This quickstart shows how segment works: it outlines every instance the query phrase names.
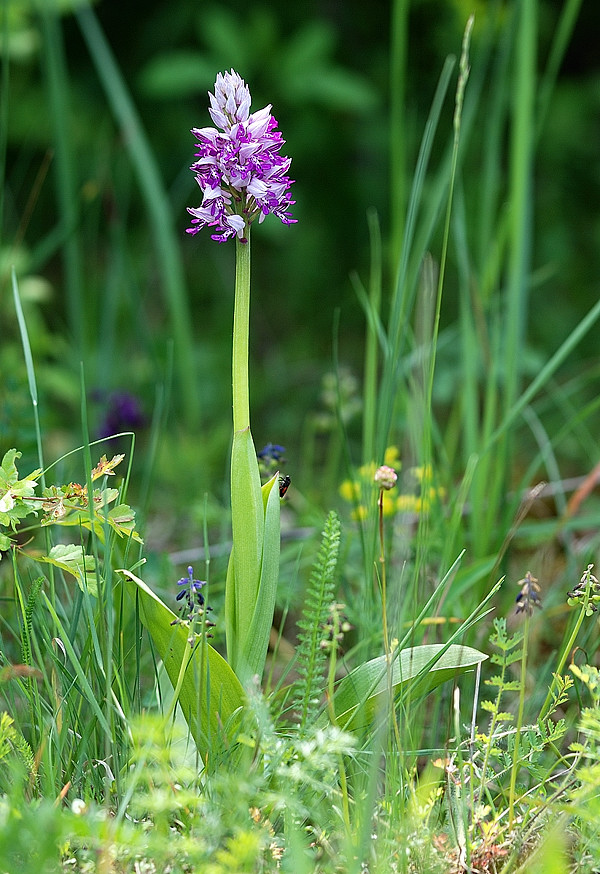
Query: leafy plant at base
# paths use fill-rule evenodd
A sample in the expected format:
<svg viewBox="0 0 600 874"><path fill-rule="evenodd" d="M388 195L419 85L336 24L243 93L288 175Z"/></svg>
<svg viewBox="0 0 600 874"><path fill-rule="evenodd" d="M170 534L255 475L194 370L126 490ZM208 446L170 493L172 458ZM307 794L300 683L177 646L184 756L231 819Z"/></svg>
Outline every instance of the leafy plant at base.
<svg viewBox="0 0 600 874"><path fill-rule="evenodd" d="M600 856L600 835L598 829L598 822L600 814L600 673L597 668L586 664L580 667L572 663L570 669L577 679L586 686L591 699L590 705L583 709L578 727L582 739L571 744L571 749L577 757L578 766L576 771L578 786L569 790L568 795L574 817L572 830L575 844L575 857L577 861L577 871L583 874L593 874L597 869L598 860Z"/></svg>
<svg viewBox="0 0 600 874"><path fill-rule="evenodd" d="M12 531L13 535L0 532L0 549L5 550L14 544L14 532L25 517L42 512L41 525L76 526L91 533L104 543L106 530L112 531L119 537L125 537L141 543L141 538L135 529L135 515L129 506L123 503L110 507L119 497L119 490L112 488L94 489L89 498L87 486L77 483L43 488L41 496L35 494L38 479L43 473L41 469L35 470L24 479L19 481L16 460L22 456L15 448L5 452L0 470L0 526ZM93 596L97 596L98 570L94 556L86 554L82 544L56 544L44 555L37 559L56 566L75 576L81 589L85 585ZM104 455L91 472L91 482L106 476L114 476L114 468L123 461L124 455L117 455L108 461Z"/></svg>
<svg viewBox="0 0 600 874"><path fill-rule="evenodd" d="M0 784L5 791L15 779L15 773L19 764L24 772L25 778L33 783L37 783L37 773L38 769L33 752L29 744L23 736L14 726L14 720L5 712L1 712L0 717L0 766L3 772L8 764L8 773L2 773Z"/></svg>
<svg viewBox="0 0 600 874"><path fill-rule="evenodd" d="M37 478L41 473L40 469L34 471L23 480L19 480L16 462L22 455L15 449L10 449L4 454L0 468L0 526L15 532L20 521L35 510L25 501L34 495L37 484ZM7 551L13 541L9 534L0 532L0 551Z"/></svg>

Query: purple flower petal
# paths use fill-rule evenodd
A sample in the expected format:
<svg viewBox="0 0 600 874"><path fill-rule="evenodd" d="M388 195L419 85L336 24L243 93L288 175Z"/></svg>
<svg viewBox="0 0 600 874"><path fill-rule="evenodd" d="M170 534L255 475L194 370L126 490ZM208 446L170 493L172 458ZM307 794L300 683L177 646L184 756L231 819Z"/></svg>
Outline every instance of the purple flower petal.
<svg viewBox="0 0 600 874"><path fill-rule="evenodd" d="M285 224L296 223L288 209L296 202L291 199L289 190L293 181L287 175L292 159L278 154L285 142L277 128L277 121L271 114L271 105L250 114L250 92L243 79L233 69L228 73L219 73L216 78L214 94L209 94L210 103L209 114L220 130L210 127L191 129L196 141L195 160L191 167L202 193L202 206L187 209L193 217L186 233L195 234L205 227L215 228L217 232L211 238L221 242L236 236L243 240L246 228L256 219L261 223L268 214L274 214Z"/></svg>

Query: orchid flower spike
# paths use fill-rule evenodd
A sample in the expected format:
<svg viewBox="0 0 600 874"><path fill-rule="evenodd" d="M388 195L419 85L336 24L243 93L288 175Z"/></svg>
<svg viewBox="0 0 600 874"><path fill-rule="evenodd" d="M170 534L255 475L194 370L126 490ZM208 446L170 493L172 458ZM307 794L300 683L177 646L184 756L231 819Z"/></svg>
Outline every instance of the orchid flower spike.
<svg viewBox="0 0 600 874"><path fill-rule="evenodd" d="M250 114L251 98L250 91L242 78L232 69L230 73L218 73L213 94L209 93L211 118L220 130L210 127L191 129L197 141L196 160L191 167L203 196L201 207L187 209L192 217L187 233L194 235L205 227L215 228L212 239L222 242L236 236L244 243L249 225L257 218L260 224L270 212L275 215L285 224L296 223L288 209L296 202L290 198L290 187L293 182L287 174L292 160L279 154L285 142L277 128L277 121L271 114L271 105Z"/></svg>

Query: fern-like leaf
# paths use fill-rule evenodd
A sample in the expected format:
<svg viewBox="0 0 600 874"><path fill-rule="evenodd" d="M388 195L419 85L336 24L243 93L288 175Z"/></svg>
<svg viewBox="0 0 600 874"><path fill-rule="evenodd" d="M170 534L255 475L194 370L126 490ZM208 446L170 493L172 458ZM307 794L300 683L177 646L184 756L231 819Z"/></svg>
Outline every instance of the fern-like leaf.
<svg viewBox="0 0 600 874"><path fill-rule="evenodd" d="M41 587L44 582L44 577L40 577L35 579L32 585L24 608L23 625L21 635L22 661L24 665L32 666L31 642L33 623L33 613Z"/></svg>
<svg viewBox="0 0 600 874"><path fill-rule="evenodd" d="M299 631L298 637L297 668L300 678L295 687L293 709L298 712L300 732L303 733L316 715L322 698L324 670L327 658L326 652L321 646L323 627L327 621L330 605L334 602L336 592L335 575L340 546L340 522L336 513L332 510L328 515L322 534L321 547L311 574L302 615L298 623Z"/></svg>

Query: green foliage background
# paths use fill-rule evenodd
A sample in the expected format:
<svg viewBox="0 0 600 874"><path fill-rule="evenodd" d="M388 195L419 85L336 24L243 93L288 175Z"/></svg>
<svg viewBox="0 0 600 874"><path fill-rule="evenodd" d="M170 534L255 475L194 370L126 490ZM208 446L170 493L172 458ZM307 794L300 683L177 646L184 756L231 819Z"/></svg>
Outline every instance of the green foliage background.
<svg viewBox="0 0 600 874"><path fill-rule="evenodd" d="M52 553L49 529L19 526L20 551L0 564L2 691L9 717L0 724L0 780L51 800L71 790L116 806L115 828L97 829L93 805L83 814L80 851L127 841L126 810L133 793L152 821L167 866L172 816L205 834L189 851L203 857L228 846L214 872L244 869L232 856L251 838L249 861L284 832L294 862L316 847L337 861L341 847L358 870L372 834L371 815L381 816L379 871L404 848L436 850L439 825L429 813L447 808L454 849L466 852L466 824L474 867L496 846L494 828L527 813L506 870L516 870L520 851L542 826L537 806L559 768L563 786L545 808L553 814L572 783L558 741L576 731L586 694L597 711L597 676L581 677L576 697L564 672L576 644L591 662L596 658L598 584L591 575L600 545L597 483L598 361L592 327L598 318L600 69L596 47L600 10L595 0L411 0L385 4L282 4L4 0L0 12L0 458L12 445L20 450L19 478L39 467L68 494L80 495L101 452L126 454L130 467L120 485L117 521L133 508L146 546L116 538L127 529L92 519L86 579L70 580L84 545ZM219 748L180 782L194 793L162 808L178 714L157 658L176 639L179 654L188 650L187 630L155 596L174 606L176 569L194 562L216 622L209 662L222 678L229 670L220 656L226 560L231 548L229 475L234 246L186 235L186 206L198 204L190 128L208 125L207 95L217 72L232 67L246 78L257 109L270 101L291 155L298 224L289 229L270 219L253 233L251 360L252 429L256 445L283 444L292 486L281 507L283 536L275 621L281 634L264 676L264 697L255 689L242 715L231 700L241 756ZM478 724L472 675L460 681L461 703L446 683L420 707L402 658L383 676L382 616L389 621L391 647L420 646L437 653L454 640L502 651L483 667L483 685L497 689ZM357 750L334 723L351 710L347 690L394 690L403 680L400 708L385 710L390 737L372 736ZM91 450L118 392L128 392L140 405L134 436ZM454 104L462 36L473 5L476 16L469 57L471 65L456 152L452 153ZM19 866L30 819L16 826L0 804L0 848ZM401 472L398 489L379 521L373 469L385 459ZM416 763L452 750L466 779L432 777ZM166 671L190 717L197 690L167 656ZM11 284L11 266L31 343L32 365L26 366ZM211 839L196 782L203 782L222 820ZM310 575L325 512L342 507L340 532L330 530ZM175 720L161 741L166 725L137 722L139 713L156 710ZM40 405L40 447L29 395L35 367ZM327 662L331 725L326 732L322 668ZM247 810L256 803L275 818L250 825ZM568 766L598 755L589 737ZM301 733L288 732L289 707L301 709ZM393 501L418 497L425 512L407 512ZM517 778L536 780L538 796L523 793ZM300 616L298 676L291 661ZM126 599L120 569L127 567L128 586L138 597ZM301 810L288 809L295 778ZM47 583L35 567L49 553ZM462 730L474 698L470 738ZM342 503L341 481L357 499ZM412 234L401 252L404 222ZM529 493L544 478L551 489ZM338 663L336 627L344 639ZM313 702L322 713L312 726Z"/></svg>
<svg viewBox="0 0 600 874"><path fill-rule="evenodd" d="M164 226L172 230L184 269L182 296L189 306L194 357L185 362L190 381L174 380L174 422L189 427L202 421L206 484L219 475L228 411L228 372L233 252L205 236L185 237L186 205L196 205L199 192L188 169L194 154L189 128L209 124L206 95L217 71L235 67L249 82L255 108L271 101L291 154L298 225L291 230L267 221L254 239L252 373L257 443L275 439L297 460L307 411L318 405L321 378L332 366L333 315L339 309L340 360L356 371L362 361L363 316L348 276L354 269L364 276L368 269L367 209L375 207L388 240L391 217L390 157L389 4L374 4L367 15L357 1L334 5L160 2L121 4L100 1L94 8L134 103L167 196ZM2 430L9 435L15 421L29 418L19 407L20 351L6 340L17 337L7 273L9 262L40 278L28 288L34 305L28 315L46 400L41 409L47 424L58 430L76 423L79 387L77 362L83 357L89 391L128 389L140 395L149 416L156 402L155 386L165 382L171 343L182 344L169 316L168 294L146 202L141 192L127 131L118 125L85 40L80 16L83 4L64 3L60 26L26 0L5 3L4 38L9 44L10 85L3 111L7 147L2 234ZM532 373L597 297L600 181L596 154L600 73L591 37L599 15L595 2L584 2L542 134L535 190L534 288L528 342L522 352L525 369ZM470 5L460 0L411 3L402 145L406 180L412 173L425 117L445 55L457 52ZM462 163L461 183L467 196L481 184L486 144L478 140L476 125ZM476 67L490 18L496 16L500 28L510 5L478 2L471 63ZM436 394L445 403L458 388L451 346L440 357ZM539 67L543 68L561 3L541 3ZM51 51L62 53L66 86L61 92L63 118L51 104ZM441 326L451 325L457 312L456 267L451 250ZM67 172L72 193L71 214L60 208L61 172ZM69 146L64 169L55 142L57 124L64 124ZM79 288L80 313L69 302L69 283ZM479 227L466 216L475 251ZM440 136L434 145L434 160L441 156L446 140ZM65 256L64 241L76 238L70 253ZM499 178L497 196L501 202L505 180Z"/></svg>

